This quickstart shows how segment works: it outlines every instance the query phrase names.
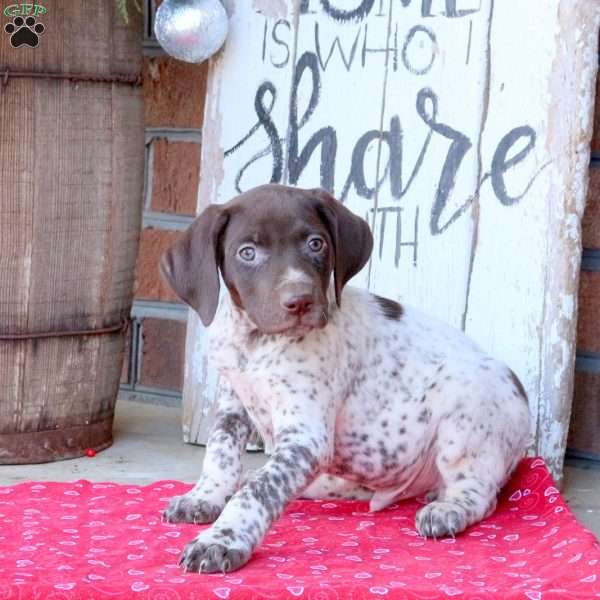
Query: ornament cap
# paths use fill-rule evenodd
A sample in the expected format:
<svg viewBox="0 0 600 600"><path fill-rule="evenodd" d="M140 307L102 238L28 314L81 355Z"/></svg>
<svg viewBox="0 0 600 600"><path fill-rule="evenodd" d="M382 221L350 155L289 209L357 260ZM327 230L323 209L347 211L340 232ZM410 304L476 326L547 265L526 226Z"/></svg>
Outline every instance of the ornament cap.
<svg viewBox="0 0 600 600"><path fill-rule="evenodd" d="M226 38L228 31L228 16L220 0L163 0L156 13L154 26L156 38L167 53L177 59L192 63L199 63L206 60L220 49Z"/></svg>

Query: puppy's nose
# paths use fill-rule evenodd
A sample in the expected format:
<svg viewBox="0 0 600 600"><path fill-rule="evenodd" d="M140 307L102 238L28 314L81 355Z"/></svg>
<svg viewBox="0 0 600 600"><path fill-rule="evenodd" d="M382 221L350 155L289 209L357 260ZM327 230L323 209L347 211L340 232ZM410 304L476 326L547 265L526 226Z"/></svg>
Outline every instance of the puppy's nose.
<svg viewBox="0 0 600 600"><path fill-rule="evenodd" d="M310 294L302 294L300 295L292 295L282 300L282 305L289 314L300 316L306 314L312 307L314 303L313 296Z"/></svg>

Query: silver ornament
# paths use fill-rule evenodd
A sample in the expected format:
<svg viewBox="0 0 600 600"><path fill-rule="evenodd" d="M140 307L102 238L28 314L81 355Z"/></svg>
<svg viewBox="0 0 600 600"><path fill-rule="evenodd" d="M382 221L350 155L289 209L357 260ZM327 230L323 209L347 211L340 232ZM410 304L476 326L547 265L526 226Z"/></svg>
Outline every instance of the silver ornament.
<svg viewBox="0 0 600 600"><path fill-rule="evenodd" d="M227 14L220 0L163 0L156 13L154 26L156 38L167 53L177 59L192 63L202 62L218 51L225 41L228 30L228 19Z"/></svg>

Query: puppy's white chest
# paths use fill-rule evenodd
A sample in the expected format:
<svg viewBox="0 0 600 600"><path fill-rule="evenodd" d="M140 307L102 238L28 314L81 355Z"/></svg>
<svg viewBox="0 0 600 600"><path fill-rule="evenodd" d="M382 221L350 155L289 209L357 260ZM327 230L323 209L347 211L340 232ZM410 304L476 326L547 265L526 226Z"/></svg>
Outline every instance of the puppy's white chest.
<svg viewBox="0 0 600 600"><path fill-rule="evenodd" d="M265 386L260 378L253 377L251 373L239 372L228 372L227 377L236 393L241 400L243 405L260 435L265 445L266 452L270 454L273 444L273 432L272 409L273 399L266 385Z"/></svg>

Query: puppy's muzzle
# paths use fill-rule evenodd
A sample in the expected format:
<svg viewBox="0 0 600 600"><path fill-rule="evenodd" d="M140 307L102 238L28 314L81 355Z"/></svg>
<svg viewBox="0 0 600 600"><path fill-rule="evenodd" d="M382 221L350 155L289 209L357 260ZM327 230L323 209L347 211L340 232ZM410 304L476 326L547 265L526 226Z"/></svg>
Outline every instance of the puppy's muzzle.
<svg viewBox="0 0 600 600"><path fill-rule="evenodd" d="M281 303L282 308L290 315L301 317L309 312L313 307L315 303L314 295L305 293L303 294L288 294L282 298Z"/></svg>
<svg viewBox="0 0 600 600"><path fill-rule="evenodd" d="M279 301L280 307L286 316L286 320L292 328L299 327L311 329L324 327L327 323L328 318L327 309L322 296L314 287L300 286L290 286L281 290Z"/></svg>

